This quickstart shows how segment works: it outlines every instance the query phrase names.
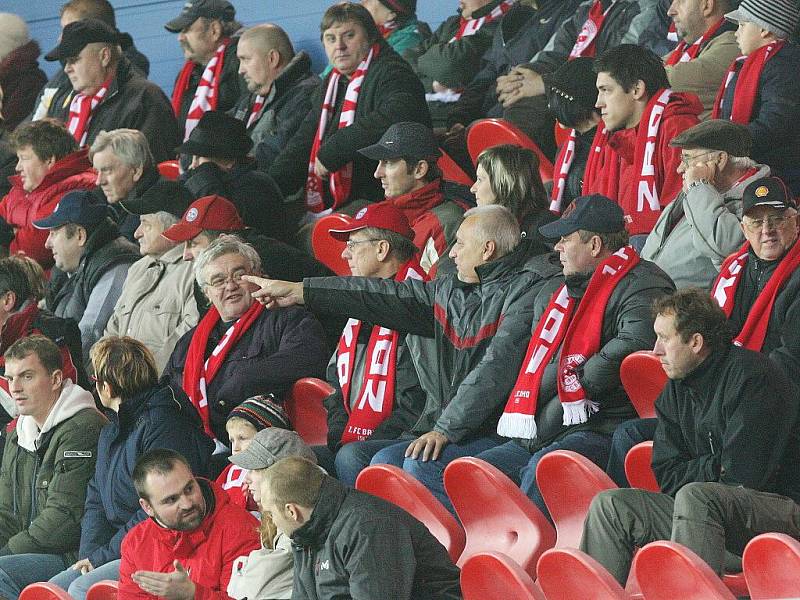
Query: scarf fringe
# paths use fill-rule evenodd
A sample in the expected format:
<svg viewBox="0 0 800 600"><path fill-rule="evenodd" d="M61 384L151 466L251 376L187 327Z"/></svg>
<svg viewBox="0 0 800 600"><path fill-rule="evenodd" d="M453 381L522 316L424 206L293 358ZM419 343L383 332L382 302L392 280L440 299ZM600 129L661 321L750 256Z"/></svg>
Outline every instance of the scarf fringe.
<svg viewBox="0 0 800 600"><path fill-rule="evenodd" d="M568 426L586 423L591 416L599 411L599 406L598 402L587 399L569 402L562 402L563 416L563 425Z"/></svg>
<svg viewBox="0 0 800 600"><path fill-rule="evenodd" d="M537 428L534 415L518 413L503 413L498 421L497 432L501 436L509 438L535 439L537 434Z"/></svg>

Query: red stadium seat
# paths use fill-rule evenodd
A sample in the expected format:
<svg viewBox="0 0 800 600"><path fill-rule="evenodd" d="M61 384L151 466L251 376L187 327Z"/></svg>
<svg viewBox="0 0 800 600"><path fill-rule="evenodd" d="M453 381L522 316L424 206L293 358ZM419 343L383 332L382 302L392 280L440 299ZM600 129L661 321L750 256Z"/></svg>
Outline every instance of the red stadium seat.
<svg viewBox="0 0 800 600"><path fill-rule="evenodd" d="M634 407L641 418L652 418L656 416L654 405L657 398L667 382L667 377L658 358L652 351L638 351L629 355L622 361L620 369L620 378L624 388Z"/></svg>
<svg viewBox="0 0 800 600"><path fill-rule="evenodd" d="M39 583L33 583L24 588L19 596L19 600L73 600L72 596L55 584L43 582Z"/></svg>
<svg viewBox="0 0 800 600"><path fill-rule="evenodd" d="M338 275L350 275L351 273L346 261L341 256L346 244L333 238L328 231L332 229L338 229L349 226L352 222L352 217L339 213L333 213L320 218L316 223L312 232L311 243L315 257Z"/></svg>
<svg viewBox="0 0 800 600"><path fill-rule="evenodd" d="M102 580L92 585L87 592L86 600L117 600L119 588L119 584L118 581L110 580Z"/></svg>
<svg viewBox="0 0 800 600"><path fill-rule="evenodd" d="M632 569L635 573L637 581L646 600L732 600L736 598L709 566L692 551L677 543L662 540L647 544L634 557Z"/></svg>
<svg viewBox="0 0 800 600"><path fill-rule="evenodd" d="M535 576L536 563L540 555L555 544L555 531L541 512L520 489L516 484L495 467L477 458L466 457L453 460L444 470L444 485L448 495L466 532L466 545L459 562L460 566L474 554L496 551L506 554L526 571L531 577Z"/></svg>
<svg viewBox="0 0 800 600"><path fill-rule="evenodd" d="M556 548L578 548L581 540L584 521L592 500L599 492L610 489L617 489L616 485L604 471L585 457L573 451L557 450L543 456L537 465L536 474L537 484L556 528L557 534Z"/></svg>
<svg viewBox="0 0 800 600"><path fill-rule="evenodd" d="M465 532L456 520L432 494L426 487L413 477L401 469L391 465L380 464L367 467L360 472L356 481L356 489L366 492L389 501L403 509L425 525L447 550L452 560L456 563L465 546Z"/></svg>
<svg viewBox="0 0 800 600"><path fill-rule="evenodd" d="M465 171L442 149L442 156L438 159L437 164L442 172L444 180L460 184L465 186L470 187L475 183Z"/></svg>
<svg viewBox="0 0 800 600"><path fill-rule="evenodd" d="M545 552L539 560L537 567L537 582L548 600L574 600L579 598L583 600L628 600L630 596L604 567L590 556L575 548L555 548Z"/></svg>
<svg viewBox="0 0 800 600"><path fill-rule="evenodd" d="M751 599L755 600L800 598L800 542L790 536L779 533L766 533L753 538L746 546L743 556L744 574Z"/></svg>
<svg viewBox="0 0 800 600"><path fill-rule="evenodd" d="M180 174L179 166L179 162L175 160L162 161L164 162L159 163L157 167L160 174L165 178L169 180L177 180Z"/></svg>
<svg viewBox="0 0 800 600"><path fill-rule="evenodd" d="M475 122L469 127L467 135L467 144L469 153L473 163L477 163L478 156L484 149L503 144L511 144L532 150L539 160L539 171L542 181L546 183L553 180L553 163L543 153L536 143L517 127L508 121L501 119L484 119Z"/></svg>
<svg viewBox="0 0 800 600"><path fill-rule="evenodd" d="M300 379L294 384L285 400L285 409L294 428L308 445L324 445L327 441L327 412L322 403L323 399L329 396L334 390L329 384L319 379L310 377Z"/></svg>
<svg viewBox="0 0 800 600"><path fill-rule="evenodd" d="M652 467L653 441L647 441L638 444L629 450L625 458L625 474L631 487L642 489L655 492L660 492L660 488L654 474Z"/></svg>
<svg viewBox="0 0 800 600"><path fill-rule="evenodd" d="M464 600L547 600L530 575L506 555L498 552L487 552L473 555L463 564L460 581Z"/></svg>

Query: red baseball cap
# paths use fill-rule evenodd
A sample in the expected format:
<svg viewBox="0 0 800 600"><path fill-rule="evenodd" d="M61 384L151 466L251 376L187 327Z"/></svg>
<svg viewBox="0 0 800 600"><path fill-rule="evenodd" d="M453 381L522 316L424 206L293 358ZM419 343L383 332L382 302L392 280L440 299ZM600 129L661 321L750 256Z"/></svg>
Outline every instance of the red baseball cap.
<svg viewBox="0 0 800 600"><path fill-rule="evenodd" d="M386 201L372 204L360 210L352 221L351 225L345 228L332 229L328 232L335 239L339 241L348 241L350 233L369 227L392 231L413 241L414 233L404 213L392 204Z"/></svg>
<svg viewBox="0 0 800 600"><path fill-rule="evenodd" d="M192 239L198 235L204 230L211 230L228 232L245 230L245 226L234 204L227 199L219 195L211 195L200 198L189 205L179 222L165 230L161 235L174 242L184 242Z"/></svg>

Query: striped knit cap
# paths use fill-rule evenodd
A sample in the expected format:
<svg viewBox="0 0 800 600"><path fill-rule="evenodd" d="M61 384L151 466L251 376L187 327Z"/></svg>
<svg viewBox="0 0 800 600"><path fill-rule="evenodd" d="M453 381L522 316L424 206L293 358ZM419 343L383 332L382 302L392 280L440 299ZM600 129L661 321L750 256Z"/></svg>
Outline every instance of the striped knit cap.
<svg viewBox="0 0 800 600"><path fill-rule="evenodd" d="M275 401L273 396L260 395L249 398L233 409L229 414L228 419L235 417L241 418L249 422L259 431L270 427L274 427L291 430L292 428L288 415L281 404Z"/></svg>
<svg viewBox="0 0 800 600"><path fill-rule="evenodd" d="M786 39L794 32L800 19L800 8L796 0L743 0L737 9L724 15L726 19L737 22L751 22L771 32L780 39Z"/></svg>

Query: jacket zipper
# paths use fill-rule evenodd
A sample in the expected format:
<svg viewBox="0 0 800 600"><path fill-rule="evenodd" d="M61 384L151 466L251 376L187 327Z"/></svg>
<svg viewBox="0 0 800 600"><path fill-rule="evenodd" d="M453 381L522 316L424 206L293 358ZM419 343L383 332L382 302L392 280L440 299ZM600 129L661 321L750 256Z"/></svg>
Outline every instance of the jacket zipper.
<svg viewBox="0 0 800 600"><path fill-rule="evenodd" d="M708 439L711 452L712 456L715 455L715 451L714 446L712 432L708 430Z"/></svg>
<svg viewBox="0 0 800 600"><path fill-rule="evenodd" d="M36 505L37 494L36 493L36 485L40 460L37 452L35 455L35 464L33 472L33 476L31 482L31 505L30 518L29 527L32 523L37 514Z"/></svg>

